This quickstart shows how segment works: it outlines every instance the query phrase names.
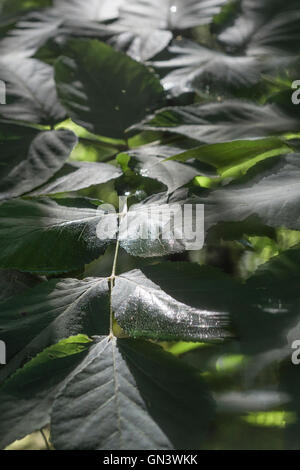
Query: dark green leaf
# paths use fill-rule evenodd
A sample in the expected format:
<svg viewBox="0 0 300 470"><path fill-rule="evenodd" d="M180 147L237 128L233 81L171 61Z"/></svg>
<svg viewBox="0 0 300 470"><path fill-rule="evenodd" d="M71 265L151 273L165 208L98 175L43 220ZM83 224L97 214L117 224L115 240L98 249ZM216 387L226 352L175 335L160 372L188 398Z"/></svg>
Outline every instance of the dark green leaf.
<svg viewBox="0 0 300 470"><path fill-rule="evenodd" d="M42 280L36 276L29 273L25 273L15 270L8 270L0 269L0 301L7 300L9 298L22 293L28 289L28 288L33 287L38 284Z"/></svg>
<svg viewBox="0 0 300 470"><path fill-rule="evenodd" d="M190 449L198 447L205 428L213 413L213 403L205 388L194 370L186 366L170 354L164 352L156 345L147 342L104 338L96 346L92 347L87 357L73 374L71 378L61 390L54 404L51 419L51 429L53 442L56 449L105 450L142 450L165 449Z"/></svg>
<svg viewBox="0 0 300 470"><path fill-rule="evenodd" d="M241 180L224 188L213 191L207 198L207 202L205 208L206 214L205 219L207 227L219 222L237 222L245 220L251 216L257 216L263 224L273 227L284 227L297 230L300 230L300 216L298 208L300 201L300 187L299 183L300 171L300 157L298 153L284 157L274 157L271 161L267 160L261 162L249 171L248 175ZM270 169L269 163L273 163Z"/></svg>
<svg viewBox="0 0 300 470"><path fill-rule="evenodd" d="M3 0L0 8L2 13L8 15L21 12L26 11L31 9L44 8L48 6L51 6L52 0L29 0L31 1L25 0Z"/></svg>
<svg viewBox="0 0 300 470"><path fill-rule="evenodd" d="M5 378L25 361L34 356L45 348L64 338L81 333L92 335L109 333L109 314L108 281L103 278L88 278L82 281L75 279L62 279L45 282L27 291L23 294L7 300L1 303L0 325L1 339L7 343L7 360L13 359L1 370L1 379Z"/></svg>
<svg viewBox="0 0 300 470"><path fill-rule="evenodd" d="M143 65L134 61L127 56L114 50L103 43L93 40L73 40L68 43L63 56L59 58L55 66L57 87L60 99L74 121L92 132L114 138L124 138L125 130L135 123L152 110L164 105L164 93L157 77Z"/></svg>
<svg viewBox="0 0 300 470"><path fill-rule="evenodd" d="M0 176L1 180L0 193L0 200L19 196L35 188L44 183L60 169L68 158L77 141L76 136L71 132L67 130L52 131L40 132L33 129L20 126L15 126L2 123L0 133L0 146L4 151L0 165Z"/></svg>
<svg viewBox="0 0 300 470"><path fill-rule="evenodd" d="M100 220L96 207L87 200L81 199L52 199L42 198L35 200L26 200L18 199L3 203L0 207L0 216L2 220L0 231L0 266L4 268L16 268L33 272L48 273L69 272L77 269L96 258L105 251L105 243L97 237L96 228Z"/></svg>
<svg viewBox="0 0 300 470"><path fill-rule="evenodd" d="M80 335L62 341L45 350L16 373L0 390L0 395L1 399L0 406L1 411L0 434L0 447L3 448L18 439L20 439L33 432L41 429L47 425L50 421L50 417L51 407L56 395L66 379L72 371L84 358L90 345L90 341L84 335Z"/></svg>

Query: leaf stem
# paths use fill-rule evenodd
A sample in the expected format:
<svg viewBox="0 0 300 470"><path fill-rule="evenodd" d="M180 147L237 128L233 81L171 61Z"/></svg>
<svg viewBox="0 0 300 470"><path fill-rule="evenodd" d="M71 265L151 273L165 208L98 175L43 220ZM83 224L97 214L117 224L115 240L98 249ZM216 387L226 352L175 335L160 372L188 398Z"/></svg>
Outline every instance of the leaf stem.
<svg viewBox="0 0 300 470"><path fill-rule="evenodd" d="M119 240L118 238L115 251L113 264L112 271L111 275L109 279L110 302L110 332L109 336L112 338L114 336L113 331L113 327L114 317L112 305L112 291L114 287L115 281L117 262L120 244Z"/></svg>
<svg viewBox="0 0 300 470"><path fill-rule="evenodd" d="M116 246L114 259L113 264L112 272L111 277L115 278L117 263L118 255L120 246L120 242L118 238Z"/></svg>
<svg viewBox="0 0 300 470"><path fill-rule="evenodd" d="M111 275L109 278L110 302L109 300L110 306L110 333L109 335L111 339L114 335L113 330L114 315L112 305L112 292L114 287L115 281L117 264L120 245L120 243L119 234L118 234L113 263ZM127 211L127 199L126 197L124 202L124 198L122 202L122 207L119 207L119 227L120 229L120 224L123 217L126 215Z"/></svg>
<svg viewBox="0 0 300 470"><path fill-rule="evenodd" d="M107 142L99 140L90 139L86 137L79 137L79 141L83 143L99 146L107 148L114 150L114 149L118 150L118 152L124 151L127 149L127 145L123 144L120 144L112 142Z"/></svg>
<svg viewBox="0 0 300 470"><path fill-rule="evenodd" d="M51 450L49 444L48 440L43 430L44 429L40 429L40 432L42 436L45 443L45 445L47 449L47 450Z"/></svg>

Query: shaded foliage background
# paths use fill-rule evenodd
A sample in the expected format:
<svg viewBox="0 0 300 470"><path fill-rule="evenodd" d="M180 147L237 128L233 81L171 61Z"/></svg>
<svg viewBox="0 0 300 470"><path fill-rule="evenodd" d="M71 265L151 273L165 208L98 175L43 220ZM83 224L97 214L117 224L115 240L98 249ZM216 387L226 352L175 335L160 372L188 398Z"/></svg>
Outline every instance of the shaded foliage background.
<svg viewBox="0 0 300 470"><path fill-rule="evenodd" d="M291 363L293 341L300 339L299 323L300 241L300 165L299 154L300 120L299 107L292 103L292 82L300 78L299 62L300 8L298 0L53 0L1 0L0 5L0 77L7 85L7 103L0 106L0 338L6 341L9 363L0 369L0 445L20 448L23 441L12 443L40 429L55 449L199 449L299 449L299 368ZM145 230L150 230L146 209L176 202L182 205L189 201L205 203L206 238L203 250L187 251L184 243L171 244L163 240L143 244L120 239L118 245L96 235L97 224L105 224L107 216L97 210L102 201L117 206L119 194L128 196L129 206L136 204ZM25 437L24 446L42 447L35 434L31 442ZM131 219L130 231L134 234L137 226Z"/></svg>

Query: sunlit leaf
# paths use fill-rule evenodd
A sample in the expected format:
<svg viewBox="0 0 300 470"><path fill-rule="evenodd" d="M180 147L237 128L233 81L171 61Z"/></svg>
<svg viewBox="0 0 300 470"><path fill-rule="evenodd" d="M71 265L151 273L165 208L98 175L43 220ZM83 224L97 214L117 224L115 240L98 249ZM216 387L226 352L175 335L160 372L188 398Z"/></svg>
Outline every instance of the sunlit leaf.
<svg viewBox="0 0 300 470"><path fill-rule="evenodd" d="M201 294L198 298L198 309L195 305L195 299L197 292L194 284L187 289L192 298L189 304L185 304L170 296L148 278L139 270L135 270L117 277L113 292L112 303L116 318L121 327L133 337L144 337L159 340L173 340L180 339L188 341L199 341L220 340L231 336L229 329L228 313L223 311L204 310L201 305ZM161 266L162 270L167 268ZM173 270L169 267L171 274Z"/></svg>
<svg viewBox="0 0 300 470"><path fill-rule="evenodd" d="M225 86L229 90L235 91L253 86L259 82L260 78L260 74L263 70L263 63L254 57L241 56L232 56L221 51L207 48L188 40L181 40L172 44L168 49L170 56L168 60L153 61L152 64L159 72L167 72L162 81L165 89L176 95L186 92L207 90L212 91L223 90Z"/></svg>
<svg viewBox="0 0 300 470"><path fill-rule="evenodd" d="M0 114L3 118L28 122L38 124L51 125L63 120L65 116L65 112L58 100L57 97L53 75L53 69L48 65L35 59L24 57L23 52L6 55L0 59L0 79L6 83L6 105L1 105L0 110Z"/></svg>
<svg viewBox="0 0 300 470"><path fill-rule="evenodd" d="M109 164L93 162L74 162L76 161L67 163L49 182L31 193L31 195L43 195L75 191L95 185L102 184L117 178L123 173L120 170Z"/></svg>
<svg viewBox="0 0 300 470"><path fill-rule="evenodd" d="M120 20L124 22L128 25L135 25L141 28L173 30L185 29L208 23L212 20L212 17L220 11L220 7L225 3L225 0L161 0L128 0L120 9Z"/></svg>
<svg viewBox="0 0 300 470"><path fill-rule="evenodd" d="M283 140L276 138L267 138L269 139L247 140L239 140L231 142L207 145L203 145L199 147L191 149L168 158L168 160L174 160L184 162L192 159L196 159L202 162L207 163L215 167L223 178L243 175L250 168L260 161L278 155L284 155L292 152L292 149Z"/></svg>

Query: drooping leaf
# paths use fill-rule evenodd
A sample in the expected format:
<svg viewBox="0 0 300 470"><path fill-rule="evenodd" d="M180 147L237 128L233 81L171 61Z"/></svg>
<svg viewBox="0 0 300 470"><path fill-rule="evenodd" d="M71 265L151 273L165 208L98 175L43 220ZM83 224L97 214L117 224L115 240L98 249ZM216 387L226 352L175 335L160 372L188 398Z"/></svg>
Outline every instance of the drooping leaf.
<svg viewBox="0 0 300 470"><path fill-rule="evenodd" d="M220 176L225 177L240 176L257 163L262 160L278 155L291 153L292 149L282 140L278 138L265 138L267 139L247 140L239 140L231 142L207 145L203 145L169 157L168 160L173 160L185 162L191 159L196 159L216 167Z"/></svg>
<svg viewBox="0 0 300 470"><path fill-rule="evenodd" d="M14 441L42 428L49 424L51 408L56 395L66 379L83 359L86 355L91 342L88 338L82 335L66 339L46 349L17 372L5 385L0 388L1 403L0 404L2 418L0 425L0 445L1 449Z"/></svg>
<svg viewBox="0 0 300 470"><path fill-rule="evenodd" d="M194 277L191 281L187 278L186 290L189 294L190 300L185 299L187 303L181 302L170 296L156 284L149 279L139 270L135 270L117 277L112 297L112 304L116 319L125 332L134 337L144 337L159 340L211 341L230 337L228 312L221 310L216 311L203 308L201 302L201 292L197 291L197 284L194 279L198 275L196 266L195 268ZM162 272L174 276L178 275L177 266L172 269L171 265L160 265ZM182 270L189 270L188 266L183 266ZM202 275L198 279L200 283ZM224 288L227 284L225 279Z"/></svg>
<svg viewBox="0 0 300 470"><path fill-rule="evenodd" d="M0 146L5 150L1 160L0 171L0 177L1 181L0 190L0 200L19 196L35 188L44 183L58 171L62 167L69 156L77 141L76 135L67 130L50 131L40 132L31 128L20 126L16 126L2 123L0 133Z"/></svg>
<svg viewBox="0 0 300 470"><path fill-rule="evenodd" d="M6 119L28 122L38 124L51 125L63 120L66 113L58 101L53 76L53 71L52 67L35 59L25 57L23 52L6 55L0 59L0 79L6 83L6 105L1 105L0 112L0 116Z"/></svg>
<svg viewBox="0 0 300 470"><path fill-rule="evenodd" d="M200 25L210 23L213 16L220 12L220 7L224 4L226 0L161 0L129 0L120 7L119 17L121 22L129 26L133 26L141 28L155 29L174 30L186 29Z"/></svg>
<svg viewBox="0 0 300 470"><path fill-rule="evenodd" d="M55 449L106 450L122 450L185 449L190 449L200 445L200 440L213 412L213 403L195 370L186 366L170 354L162 351L160 347L151 343L126 339L102 338L97 345L91 348L89 354L73 373L71 378L61 390L55 401L51 417L51 434Z"/></svg>
<svg viewBox="0 0 300 470"><path fill-rule="evenodd" d="M181 134L193 139L208 143L228 142L233 140L265 137L269 135L282 134L299 130L300 122L295 115L289 115L276 104L257 105L251 102L240 100L232 100L219 103L210 102L212 103L197 104L179 107L170 107L159 111L153 116L151 116L137 126L139 129L155 131L164 131Z"/></svg>
<svg viewBox="0 0 300 470"><path fill-rule="evenodd" d="M164 93L157 77L143 65L136 62L124 54L115 51L109 46L94 40L73 40L68 43L63 56L58 59L55 68L58 93L61 101L74 121L86 128L92 132L114 138L124 138L124 132L133 124L138 121L150 111L164 105Z"/></svg>
<svg viewBox="0 0 300 470"><path fill-rule="evenodd" d="M74 161L68 163L47 183L30 194L33 195L49 195L64 192L76 191L83 188L87 188L93 185L97 185L105 183L119 177L123 173L117 168L109 164L94 162L78 162Z"/></svg>
<svg viewBox="0 0 300 470"><path fill-rule="evenodd" d="M0 207L0 216L2 220L0 231L0 253L0 266L4 268L15 268L30 272L51 273L68 272L78 269L104 252L105 248L105 243L97 237L96 228L100 218L95 206L87 200L81 199L54 199L42 198L38 199L28 200L17 199L3 203Z"/></svg>
<svg viewBox="0 0 300 470"><path fill-rule="evenodd" d="M40 284L22 294L1 302L0 327L2 340L6 342L8 364L1 370L0 379L5 378L30 358L34 356L45 348L69 336L82 333L90 335L109 334L109 315L108 280L103 278L88 278L82 281L75 279L54 279Z"/></svg>

